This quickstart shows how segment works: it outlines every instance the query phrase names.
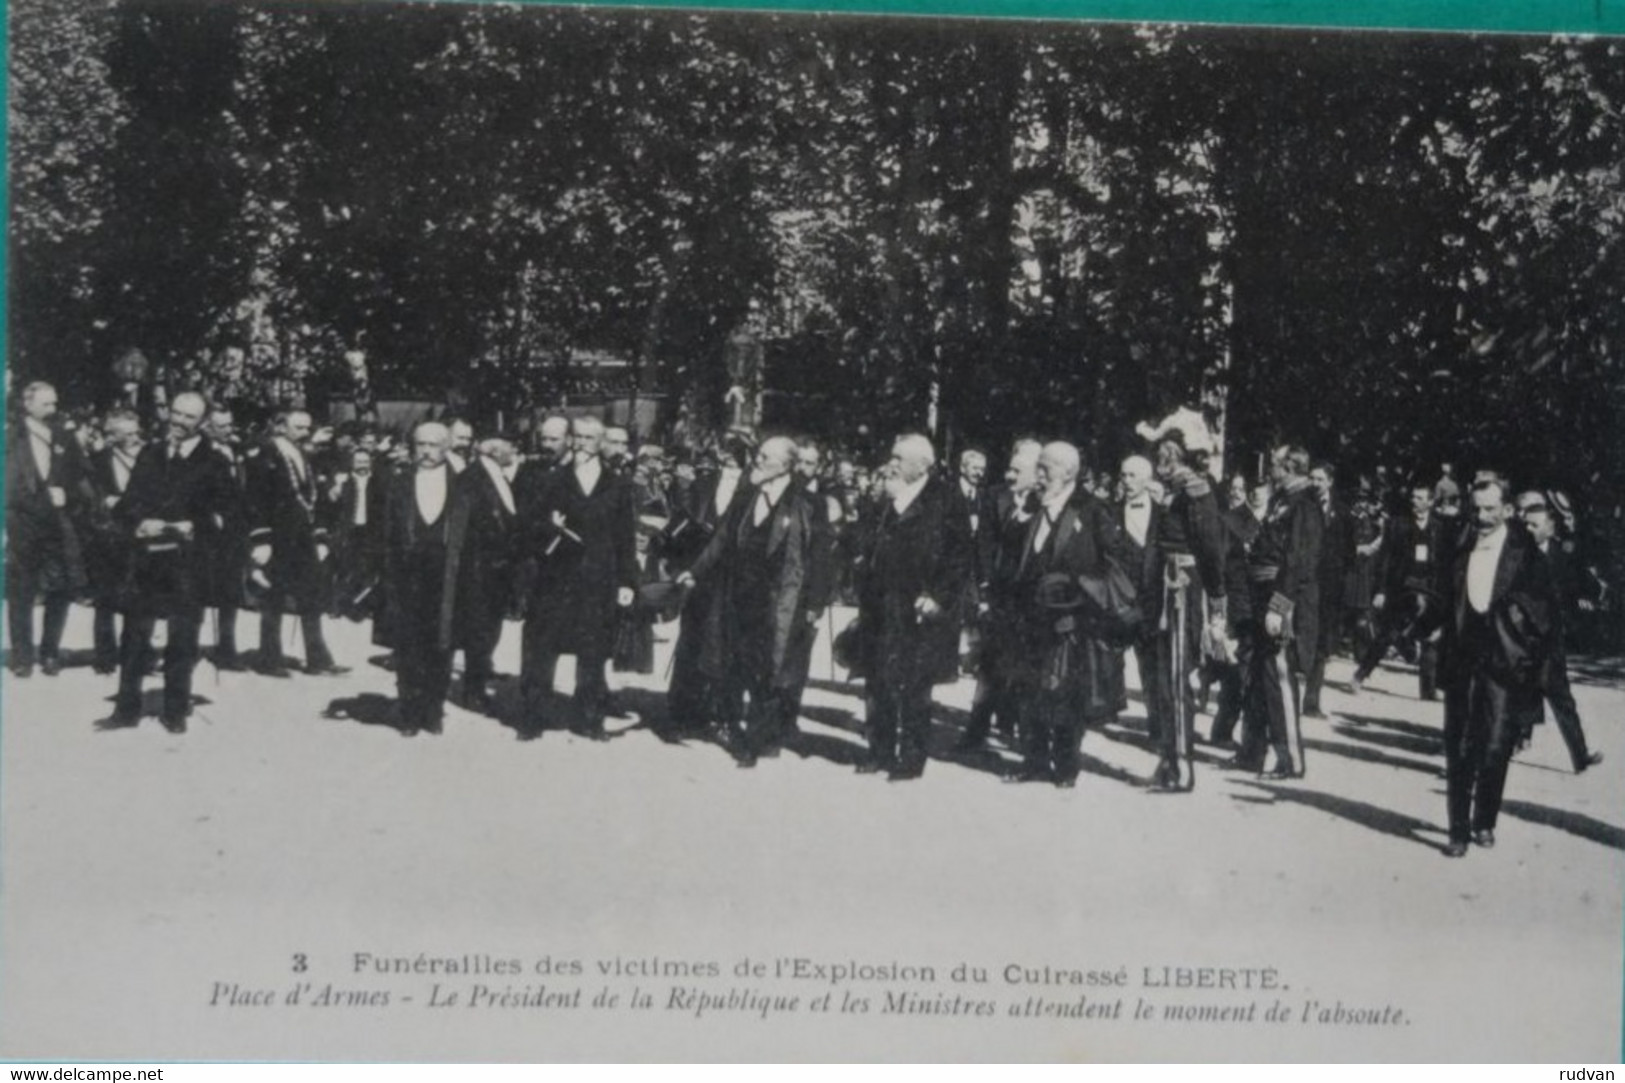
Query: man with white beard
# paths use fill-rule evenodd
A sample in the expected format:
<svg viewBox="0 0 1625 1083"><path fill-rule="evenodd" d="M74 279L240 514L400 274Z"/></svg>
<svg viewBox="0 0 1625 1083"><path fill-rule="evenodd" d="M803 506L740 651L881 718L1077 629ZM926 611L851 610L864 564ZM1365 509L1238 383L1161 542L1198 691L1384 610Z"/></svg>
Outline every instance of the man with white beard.
<svg viewBox="0 0 1625 1083"><path fill-rule="evenodd" d="M746 498L734 501L705 549L679 581L709 580L723 604L707 607L699 634L699 667L706 680L726 686L722 701L731 705L725 724L728 744L740 768L754 767L760 757L777 755L788 730L793 729L799 689L804 683L818 620L830 599L832 581L830 525L822 502L793 471L797 447L788 437L771 437L757 449Z"/></svg>

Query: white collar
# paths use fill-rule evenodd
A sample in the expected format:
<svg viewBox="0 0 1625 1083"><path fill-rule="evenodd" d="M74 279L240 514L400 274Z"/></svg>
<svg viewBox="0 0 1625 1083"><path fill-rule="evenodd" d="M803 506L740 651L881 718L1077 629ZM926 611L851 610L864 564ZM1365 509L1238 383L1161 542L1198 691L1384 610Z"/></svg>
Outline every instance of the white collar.
<svg viewBox="0 0 1625 1083"><path fill-rule="evenodd" d="M34 437L49 442L54 440L54 431L49 423L30 417L24 417L25 425Z"/></svg>
<svg viewBox="0 0 1625 1083"><path fill-rule="evenodd" d="M905 484L893 498L893 506L895 511L899 516L905 513L918 497L925 487L929 480L929 474L923 476L914 483Z"/></svg>
<svg viewBox="0 0 1625 1083"><path fill-rule="evenodd" d="M166 441L167 448L171 449L172 453L182 459L188 459L202 439L201 434L195 434L182 442L177 446Z"/></svg>
<svg viewBox="0 0 1625 1083"><path fill-rule="evenodd" d="M304 458L302 453L292 441L280 434L272 438L275 444L284 456L297 463L302 463Z"/></svg>
<svg viewBox="0 0 1625 1083"><path fill-rule="evenodd" d="M1076 490L1075 483L1052 495L1046 494L1042 501L1042 505L1048 515L1052 518L1056 517L1065 506L1072 498Z"/></svg>
<svg viewBox="0 0 1625 1083"><path fill-rule="evenodd" d="M788 473L774 478L762 484L759 491L767 498L770 504L777 505L792 478Z"/></svg>
<svg viewBox="0 0 1625 1083"><path fill-rule="evenodd" d="M1508 532L1507 526L1503 523L1487 535L1480 535L1475 542L1474 552L1499 552L1505 544Z"/></svg>

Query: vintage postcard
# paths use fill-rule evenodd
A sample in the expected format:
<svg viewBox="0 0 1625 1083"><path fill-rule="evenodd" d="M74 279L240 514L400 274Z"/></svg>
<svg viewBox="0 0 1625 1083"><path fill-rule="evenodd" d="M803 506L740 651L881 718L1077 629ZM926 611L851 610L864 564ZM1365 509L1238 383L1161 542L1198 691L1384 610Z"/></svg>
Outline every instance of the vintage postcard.
<svg viewBox="0 0 1625 1083"><path fill-rule="evenodd" d="M1625 41L1615 38L466 3L10 0L5 669L0 678L0 1056L16 1059L400 1061L1612 1061L1620 1056L1625 895L1625 515L1620 285L1625 268Z"/></svg>

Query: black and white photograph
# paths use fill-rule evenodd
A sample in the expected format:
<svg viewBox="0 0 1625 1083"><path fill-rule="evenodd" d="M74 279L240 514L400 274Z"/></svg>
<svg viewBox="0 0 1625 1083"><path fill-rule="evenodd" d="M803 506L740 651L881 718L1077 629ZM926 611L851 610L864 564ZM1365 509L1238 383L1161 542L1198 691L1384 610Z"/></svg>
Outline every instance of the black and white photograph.
<svg viewBox="0 0 1625 1083"><path fill-rule="evenodd" d="M8 0L4 670L0 674L0 1059L61 1061L570 1062L589 1061L1618 1062L1625 982L1625 37L365 0Z"/></svg>

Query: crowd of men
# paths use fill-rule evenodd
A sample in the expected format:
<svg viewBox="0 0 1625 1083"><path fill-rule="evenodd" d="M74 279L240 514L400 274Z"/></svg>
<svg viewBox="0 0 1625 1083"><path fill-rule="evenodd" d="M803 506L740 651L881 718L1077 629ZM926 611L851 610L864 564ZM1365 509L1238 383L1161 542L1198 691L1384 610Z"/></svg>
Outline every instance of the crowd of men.
<svg viewBox="0 0 1625 1083"><path fill-rule="evenodd" d="M1158 763L1150 784L1177 793L1196 784L1197 711L1217 693L1207 744L1234 752L1228 765L1280 781L1305 775L1301 718L1318 716L1327 658L1351 641L1358 659L1352 691L1395 649L1417 660L1423 700L1442 696L1451 857L1491 844L1508 763L1550 703L1578 773L1602 759L1587 745L1566 676L1565 612L1589 599L1564 538L1567 501L1482 471L1464 491L1452 473L1410 487L1407 514L1387 515L1379 486L1364 484L1352 506L1339 497L1334 467L1291 445L1272 450L1266 476L1214 479L1215 439L1201 415L1186 408L1135 430L1144 447L1114 469L1091 471L1073 443L1021 438L1010 447L1001 481L989 484L987 454L968 449L949 470L924 434L902 434L872 475L807 440L729 430L679 470L660 447L631 448L630 434L588 414L545 418L525 455L514 435L450 420L420 422L400 443L366 430L315 432L309 412L281 410L260 439L240 441L231 411L186 391L167 404L158 438L145 440L139 416L118 408L72 433L58 423L56 390L40 382L24 387L6 458L6 583L12 679L60 673L66 612L75 599L93 602L94 669L119 676L111 729L139 725L144 681L162 668L162 725L185 732L206 613L215 612L212 664L285 680L295 669L281 641L284 614L298 617L306 676L342 675L323 634L325 616L369 620L395 671L402 734L440 733L457 651L462 651L462 704L491 713L492 656L507 620L522 622L517 732L527 740L555 727L604 740L609 666L653 671L652 625L680 617L664 713L648 721L665 739L714 738L745 768L794 741L815 640L837 601L857 608L830 648L863 689L867 753L857 768L906 782L926 769L934 687L973 673L977 691L955 752L974 755L998 730L1021 754L1010 781L1075 786L1084 734L1126 710L1125 655L1133 653ZM240 606L260 612L258 650L239 654L235 631ZM573 704L553 693L559 656L576 658ZM157 622L168 623L161 662L152 647Z"/></svg>

